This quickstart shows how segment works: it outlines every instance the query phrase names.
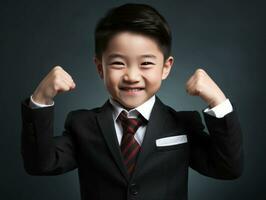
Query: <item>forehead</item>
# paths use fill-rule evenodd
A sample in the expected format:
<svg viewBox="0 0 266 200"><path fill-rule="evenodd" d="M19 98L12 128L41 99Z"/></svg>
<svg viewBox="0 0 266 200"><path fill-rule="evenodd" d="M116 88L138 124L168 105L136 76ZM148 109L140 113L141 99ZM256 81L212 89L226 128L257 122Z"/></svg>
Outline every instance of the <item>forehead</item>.
<svg viewBox="0 0 266 200"><path fill-rule="evenodd" d="M121 55L129 57L133 56L135 57L152 58L158 58L163 57L163 55L156 41L152 38L151 37L136 33L128 32L120 32L113 36L110 40L105 51L103 52L103 56L106 58L113 58L121 56Z"/></svg>

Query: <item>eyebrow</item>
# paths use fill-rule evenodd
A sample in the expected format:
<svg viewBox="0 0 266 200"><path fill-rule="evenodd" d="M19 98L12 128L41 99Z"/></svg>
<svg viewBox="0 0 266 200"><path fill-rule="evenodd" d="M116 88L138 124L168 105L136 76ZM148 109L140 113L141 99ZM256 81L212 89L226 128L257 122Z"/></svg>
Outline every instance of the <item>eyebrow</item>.
<svg viewBox="0 0 266 200"><path fill-rule="evenodd" d="M141 57L148 58L152 58L156 59L157 57L154 55L150 54L146 54L146 55L139 56Z"/></svg>
<svg viewBox="0 0 266 200"><path fill-rule="evenodd" d="M115 53L114 54L110 54L108 57L109 59L116 58L124 58L128 57L121 54ZM157 57L155 55L151 54L145 54L138 57L145 58L152 58L156 59Z"/></svg>

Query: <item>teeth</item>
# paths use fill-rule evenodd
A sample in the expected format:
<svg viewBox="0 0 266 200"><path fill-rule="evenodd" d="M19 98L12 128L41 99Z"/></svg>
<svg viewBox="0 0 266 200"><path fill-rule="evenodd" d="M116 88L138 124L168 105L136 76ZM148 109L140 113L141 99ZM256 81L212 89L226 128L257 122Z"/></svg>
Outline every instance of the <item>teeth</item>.
<svg viewBox="0 0 266 200"><path fill-rule="evenodd" d="M134 91L139 91L141 89L126 89L126 90L136 92Z"/></svg>
<svg viewBox="0 0 266 200"><path fill-rule="evenodd" d="M124 88L124 90L129 91L135 92L141 90L140 88Z"/></svg>

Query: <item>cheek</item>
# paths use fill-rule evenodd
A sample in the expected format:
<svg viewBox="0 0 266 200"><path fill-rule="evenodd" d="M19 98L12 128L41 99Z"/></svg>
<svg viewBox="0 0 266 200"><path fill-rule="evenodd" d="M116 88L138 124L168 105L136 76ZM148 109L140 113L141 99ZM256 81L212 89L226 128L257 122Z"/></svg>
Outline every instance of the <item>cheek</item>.
<svg viewBox="0 0 266 200"><path fill-rule="evenodd" d="M113 88L117 86L119 82L121 76L119 72L114 70L109 70L111 69L107 70L106 69L105 78L105 83L108 88Z"/></svg>
<svg viewBox="0 0 266 200"><path fill-rule="evenodd" d="M160 86L161 84L162 78L162 74L161 70L155 69L157 70L150 71L145 74L145 76L146 80L150 87L154 87L155 88Z"/></svg>

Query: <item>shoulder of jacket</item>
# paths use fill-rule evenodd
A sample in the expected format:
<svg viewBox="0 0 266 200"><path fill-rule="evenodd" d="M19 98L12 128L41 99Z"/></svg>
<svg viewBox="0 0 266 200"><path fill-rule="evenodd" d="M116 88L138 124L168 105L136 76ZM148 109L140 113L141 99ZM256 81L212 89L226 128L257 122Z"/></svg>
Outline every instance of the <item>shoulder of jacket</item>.
<svg viewBox="0 0 266 200"><path fill-rule="evenodd" d="M170 114L177 116L177 117L180 116L183 118L186 117L190 117L199 115L199 112L195 110L182 110L178 111L169 106L166 106L166 108Z"/></svg>
<svg viewBox="0 0 266 200"><path fill-rule="evenodd" d="M168 110L174 119L174 120L180 124L184 124L182 125L187 129L191 131L192 129L192 131L196 130L200 130L204 129L204 125L203 125L201 116L199 112L200 111L191 110L177 111L170 107L167 107Z"/></svg>
<svg viewBox="0 0 266 200"><path fill-rule="evenodd" d="M102 109L99 107L96 108L90 109L79 109L73 110L68 113L69 114L67 115L73 119L83 117L90 117L90 116L92 117Z"/></svg>

